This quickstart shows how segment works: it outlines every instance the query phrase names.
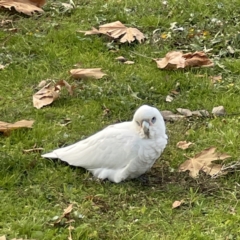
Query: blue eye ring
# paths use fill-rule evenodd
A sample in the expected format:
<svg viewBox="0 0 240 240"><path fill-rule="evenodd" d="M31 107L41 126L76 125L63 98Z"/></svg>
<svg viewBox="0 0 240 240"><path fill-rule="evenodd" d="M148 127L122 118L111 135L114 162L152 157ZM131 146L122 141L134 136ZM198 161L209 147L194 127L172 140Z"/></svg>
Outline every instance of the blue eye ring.
<svg viewBox="0 0 240 240"><path fill-rule="evenodd" d="M156 121L156 117L153 117L151 120L152 123L154 124Z"/></svg>

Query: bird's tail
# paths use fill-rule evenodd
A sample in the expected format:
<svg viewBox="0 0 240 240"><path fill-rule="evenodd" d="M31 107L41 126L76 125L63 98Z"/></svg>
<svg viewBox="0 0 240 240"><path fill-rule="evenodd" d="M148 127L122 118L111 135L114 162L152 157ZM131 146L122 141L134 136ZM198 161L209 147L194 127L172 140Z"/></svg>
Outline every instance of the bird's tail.
<svg viewBox="0 0 240 240"><path fill-rule="evenodd" d="M53 152L49 152L51 153L48 153L41 155L43 158L46 158L55 159L59 157Z"/></svg>

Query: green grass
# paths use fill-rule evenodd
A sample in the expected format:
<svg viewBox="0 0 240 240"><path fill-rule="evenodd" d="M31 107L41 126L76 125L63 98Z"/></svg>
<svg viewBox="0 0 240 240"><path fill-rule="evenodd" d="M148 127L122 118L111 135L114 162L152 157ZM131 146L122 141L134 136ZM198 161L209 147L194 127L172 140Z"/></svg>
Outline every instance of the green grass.
<svg viewBox="0 0 240 240"><path fill-rule="evenodd" d="M125 1L84 0L74 2L78 8L65 12L54 1L50 1L44 6L45 14L39 17L26 17L19 14L1 11L0 21L8 19L13 20L13 24L0 26L2 31L13 27L18 28L18 32L0 31L0 64L10 64L5 69L0 71L0 121L13 122L23 119L36 120L32 129L13 130L9 136L0 135L0 236L5 235L10 239L14 238L33 239L68 239L68 225L65 221L56 226L52 226L54 216L60 216L69 203L75 203L70 217L75 220L72 235L73 239L185 239L240 239L239 173L237 172L215 179L202 175L197 179L191 179L187 173L178 173L177 168L187 157L183 155L191 156L210 146L216 146L219 152L226 152L232 156L231 161L238 161L240 146L239 135L240 117L231 113L240 113L240 84L239 80L240 66L239 53L240 1L183 1L169 0L167 6L156 0L142 1L131 0ZM138 179L117 184L106 181L97 181L83 169L70 167L58 161L52 161L41 158L39 153L23 153L23 149L29 149L35 146L44 148L44 152L73 143L92 134L110 124L120 121L130 120L135 110L142 104L154 105L161 110L170 110L176 113L176 108L205 109L211 112L213 107L223 105L229 115L224 117L194 118L167 124L169 143L164 153L146 176L146 182ZM154 58L163 57L168 51L175 50L195 51L205 49L213 48L209 55L216 63L213 69L193 69L181 71L165 71L157 69L155 62L131 52ZM107 38L96 36L85 36L75 31L86 29L119 20L128 26L135 26L148 36L146 43L133 45L112 43L119 52L110 52ZM76 86L75 93L71 98L64 90L60 98L51 105L37 111L32 104L32 97L39 82L44 79L65 79L71 84ZM99 67L108 75L100 80L75 80L70 77L69 70L79 61L84 68ZM177 26L185 28L182 32L174 31L169 39L161 39L160 34L168 32L172 22L177 22ZM192 147L184 152L176 147L176 143L182 139L196 143ZM180 88L180 94L170 103L165 102L166 95L177 86ZM135 65L124 65L113 59L121 55L134 61ZM173 201L185 199L184 205L177 209L171 209ZM196 32L209 31L207 37L199 36L189 37L189 33ZM222 81L212 84L209 77L219 75L223 77ZM64 127L59 124L66 118L71 118L71 123ZM105 106L111 110L109 114L103 115ZM235 50L233 54L226 49L229 45ZM154 29L159 29L158 33L153 34ZM222 21L217 23L215 19ZM133 93L137 93L137 99Z"/></svg>

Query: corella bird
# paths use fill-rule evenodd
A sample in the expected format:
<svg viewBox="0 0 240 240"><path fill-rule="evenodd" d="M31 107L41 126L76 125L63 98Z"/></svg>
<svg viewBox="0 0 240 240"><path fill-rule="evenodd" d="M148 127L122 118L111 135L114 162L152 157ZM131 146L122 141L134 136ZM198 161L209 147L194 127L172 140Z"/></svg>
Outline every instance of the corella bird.
<svg viewBox="0 0 240 240"><path fill-rule="evenodd" d="M141 175L151 168L154 163L159 157L163 151L167 143L167 136L165 130L165 124L161 114L156 108L146 105L142 105L135 113L132 121L120 123L108 126L108 127L84 140L82 140L72 145L63 148L57 149L49 153L42 155L42 157L54 159L57 158L62 160L73 166L78 166L87 169L96 177L102 179L108 179L113 182L118 183L124 180L135 178Z"/></svg>

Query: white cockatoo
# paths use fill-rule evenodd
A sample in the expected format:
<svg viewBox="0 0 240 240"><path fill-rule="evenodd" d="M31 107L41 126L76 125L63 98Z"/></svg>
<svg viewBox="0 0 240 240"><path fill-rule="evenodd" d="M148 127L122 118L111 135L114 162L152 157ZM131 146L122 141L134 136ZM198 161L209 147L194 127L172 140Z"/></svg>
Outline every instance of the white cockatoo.
<svg viewBox="0 0 240 240"><path fill-rule="evenodd" d="M164 120L158 109L147 105L144 105L136 110L132 121L124 122L112 125L111 125L91 136L72 145L62 148L57 149L49 153L42 155L42 157L54 159L57 158L62 160L73 166L76 166L84 168L88 170L96 177L102 179L108 179L113 182L118 183L126 179L136 178L149 170L162 153L167 143L167 138Z"/></svg>

